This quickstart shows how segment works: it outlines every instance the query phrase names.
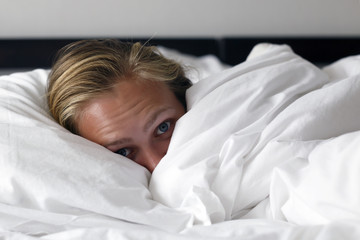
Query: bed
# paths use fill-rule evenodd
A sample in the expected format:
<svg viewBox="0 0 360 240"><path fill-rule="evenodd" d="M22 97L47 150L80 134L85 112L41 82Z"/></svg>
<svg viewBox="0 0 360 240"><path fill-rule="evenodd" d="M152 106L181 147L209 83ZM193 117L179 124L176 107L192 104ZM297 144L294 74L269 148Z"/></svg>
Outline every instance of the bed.
<svg viewBox="0 0 360 240"><path fill-rule="evenodd" d="M176 59L188 68L188 75L195 84L187 92L188 111L178 122L167 154L152 174L142 167L62 128L49 115L45 99L47 76L56 50L75 39L0 39L0 226L2 239L226 239L360 239L360 38L309 38L233 38L211 39L152 39L148 44L157 45L165 56ZM146 42L146 39L121 39Z"/></svg>

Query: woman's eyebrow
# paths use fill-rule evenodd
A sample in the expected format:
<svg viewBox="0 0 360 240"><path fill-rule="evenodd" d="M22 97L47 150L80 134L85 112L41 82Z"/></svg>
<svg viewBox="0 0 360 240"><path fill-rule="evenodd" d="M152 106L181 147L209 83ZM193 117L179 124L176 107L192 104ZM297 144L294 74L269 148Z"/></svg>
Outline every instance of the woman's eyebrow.
<svg viewBox="0 0 360 240"><path fill-rule="evenodd" d="M160 115L164 112L165 112L169 110L173 110L174 108L170 106L169 107L165 107L161 108L153 113L154 114L150 115L149 121L145 124L143 131L146 132L152 126L159 116ZM120 138L122 139L117 139L109 143L102 145L107 148L114 145L121 145L128 144L132 142L132 139L130 138Z"/></svg>
<svg viewBox="0 0 360 240"><path fill-rule="evenodd" d="M170 107L167 107L161 108L153 113L149 119L149 120L145 125L143 129L144 132L148 131L151 126L152 126L159 116L160 115L164 112L166 112L166 111L174 109L175 108L168 106Z"/></svg>
<svg viewBox="0 0 360 240"><path fill-rule="evenodd" d="M117 139L111 142L104 145L103 146L107 148L113 145L120 145L127 144L132 142L132 139L130 138L120 138L122 139Z"/></svg>

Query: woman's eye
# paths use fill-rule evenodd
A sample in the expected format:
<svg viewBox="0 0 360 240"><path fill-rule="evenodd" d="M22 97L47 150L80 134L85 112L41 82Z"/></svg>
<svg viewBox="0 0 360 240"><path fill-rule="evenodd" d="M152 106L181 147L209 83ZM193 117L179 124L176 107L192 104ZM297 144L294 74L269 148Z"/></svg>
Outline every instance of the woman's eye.
<svg viewBox="0 0 360 240"><path fill-rule="evenodd" d="M114 153L116 153L125 157L126 157L132 152L127 148L123 148L119 149L119 150Z"/></svg>
<svg viewBox="0 0 360 240"><path fill-rule="evenodd" d="M164 134L166 132L170 129L170 121L166 121L162 123L158 126L156 134L159 135Z"/></svg>

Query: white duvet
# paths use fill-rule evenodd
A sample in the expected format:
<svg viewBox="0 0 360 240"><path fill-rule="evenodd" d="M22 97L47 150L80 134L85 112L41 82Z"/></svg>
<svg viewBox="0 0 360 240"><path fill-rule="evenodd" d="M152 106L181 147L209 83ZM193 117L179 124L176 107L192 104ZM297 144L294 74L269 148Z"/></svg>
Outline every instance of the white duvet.
<svg viewBox="0 0 360 240"><path fill-rule="evenodd" d="M245 62L229 69L210 57L200 60L181 55L181 59L199 67L199 71L191 73L196 82L187 94L189 111L178 122L168 152L151 176L144 168L101 147L71 133L57 125L48 114L44 97L48 71L42 69L0 77L0 222L1 236L6 239L243 239L360 239L360 56L354 56L343 59L321 70L293 53L290 47L266 44L257 46ZM210 60L212 68L202 68Z"/></svg>

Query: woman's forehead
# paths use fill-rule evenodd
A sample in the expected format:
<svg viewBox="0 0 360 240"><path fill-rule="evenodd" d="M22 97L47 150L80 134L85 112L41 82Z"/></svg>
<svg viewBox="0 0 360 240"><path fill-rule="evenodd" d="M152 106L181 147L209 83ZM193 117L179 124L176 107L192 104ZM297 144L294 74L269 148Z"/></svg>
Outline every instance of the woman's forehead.
<svg viewBox="0 0 360 240"><path fill-rule="evenodd" d="M175 112L179 112L183 111L182 106L173 93L169 90L165 84L154 83L153 85L149 84L142 84L131 82L125 82L116 85L111 93L101 96L90 101L83 109L82 116L78 119L78 123L80 135L93 141L102 136L107 136L113 134L112 132L136 126L143 128L142 123L146 121L157 112L164 109L174 109Z"/></svg>
<svg viewBox="0 0 360 240"><path fill-rule="evenodd" d="M100 117L107 117L112 118L115 116L125 115L129 114L132 118L139 115L144 112L149 111L152 109L161 108L168 105L171 106L174 99L173 94L164 84L153 82L153 84L144 84L134 81L124 81L116 85L115 85L111 92L106 93L91 100L83 107L84 114Z"/></svg>

